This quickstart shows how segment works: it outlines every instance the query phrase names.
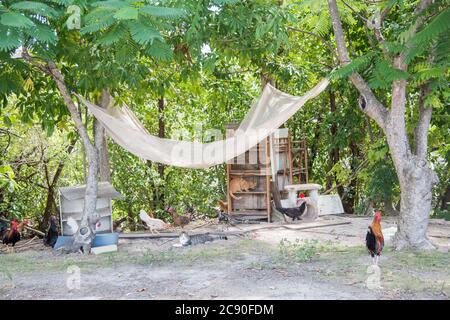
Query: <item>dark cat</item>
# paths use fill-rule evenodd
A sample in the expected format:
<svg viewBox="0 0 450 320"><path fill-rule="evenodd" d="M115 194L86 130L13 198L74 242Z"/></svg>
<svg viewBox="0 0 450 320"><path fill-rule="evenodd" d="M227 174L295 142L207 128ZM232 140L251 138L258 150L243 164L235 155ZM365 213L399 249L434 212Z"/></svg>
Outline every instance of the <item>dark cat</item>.
<svg viewBox="0 0 450 320"><path fill-rule="evenodd" d="M214 236L213 236L209 234L205 234L189 235L185 232L181 232L179 239L181 245L184 246L195 245L213 241L219 239L228 240L226 236L220 236L222 235Z"/></svg>

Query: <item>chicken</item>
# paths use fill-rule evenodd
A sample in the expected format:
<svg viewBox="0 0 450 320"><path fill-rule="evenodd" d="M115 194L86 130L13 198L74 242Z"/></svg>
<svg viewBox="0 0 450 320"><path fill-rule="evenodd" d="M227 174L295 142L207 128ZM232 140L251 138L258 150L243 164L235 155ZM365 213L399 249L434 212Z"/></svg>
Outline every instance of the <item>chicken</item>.
<svg viewBox="0 0 450 320"><path fill-rule="evenodd" d="M28 225L28 221L26 220L25 220L20 223L18 223L14 218L11 222L11 225L9 229L5 232L4 232L2 241L3 243L4 244L8 246L8 252L9 250L9 245L12 244L11 248L13 253L13 249L15 245L18 241L20 241L21 236L20 232L24 230L24 226Z"/></svg>
<svg viewBox="0 0 450 320"><path fill-rule="evenodd" d="M167 224L162 220L154 218L151 218L144 210L140 210L139 217L150 230L151 233L159 233L158 229L159 230L166 229L169 225Z"/></svg>
<svg viewBox="0 0 450 320"><path fill-rule="evenodd" d="M305 201L301 203L299 207L288 208L276 207L277 210L281 213L293 219L291 221L300 220L300 217L305 214L307 207L306 201Z"/></svg>
<svg viewBox="0 0 450 320"><path fill-rule="evenodd" d="M53 248L57 241L58 236L58 232L57 221L55 217L51 216L50 219L50 225L46 235L45 235L43 240L45 245Z"/></svg>
<svg viewBox="0 0 450 320"><path fill-rule="evenodd" d="M7 223L3 221L0 221L0 238L2 239L5 232L8 230Z"/></svg>
<svg viewBox="0 0 450 320"><path fill-rule="evenodd" d="M221 212L228 212L228 203L224 201L219 199L217 202L218 207Z"/></svg>
<svg viewBox="0 0 450 320"><path fill-rule="evenodd" d="M372 258L375 265L378 265L378 261L384 246L384 238L381 227L381 211L376 211L372 222L368 229L366 236L366 246L368 251Z"/></svg>
<svg viewBox="0 0 450 320"><path fill-rule="evenodd" d="M174 223L175 226L178 226L182 228L190 222L190 215L178 215L178 213L171 207L169 207L166 211L172 216Z"/></svg>

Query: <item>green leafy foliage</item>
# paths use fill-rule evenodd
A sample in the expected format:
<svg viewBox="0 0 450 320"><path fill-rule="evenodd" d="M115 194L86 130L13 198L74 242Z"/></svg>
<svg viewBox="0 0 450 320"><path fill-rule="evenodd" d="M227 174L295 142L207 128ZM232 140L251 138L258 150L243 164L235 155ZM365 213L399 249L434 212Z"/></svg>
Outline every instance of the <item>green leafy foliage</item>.
<svg viewBox="0 0 450 320"><path fill-rule="evenodd" d="M11 9L26 11L43 16L51 18L56 17L58 14L57 10L45 4L46 3L31 1L21 1L16 3L15 3L10 6Z"/></svg>
<svg viewBox="0 0 450 320"><path fill-rule="evenodd" d="M139 12L148 15L155 17L158 17L170 19L178 19L184 17L186 14L185 10L178 8L158 7L154 6L146 5L139 8Z"/></svg>
<svg viewBox="0 0 450 320"><path fill-rule="evenodd" d="M143 45L147 45L145 44L151 43L156 39L162 42L163 40L162 36L161 35L158 31L151 27L146 25L146 24L140 22L130 23L130 30L133 40L137 43Z"/></svg>
<svg viewBox="0 0 450 320"><path fill-rule="evenodd" d="M21 29L25 29L33 27L34 25L33 21L28 18L25 16L19 13L13 12L5 12L7 13L2 13L0 16L0 23L5 26L13 27Z"/></svg>
<svg viewBox="0 0 450 320"><path fill-rule="evenodd" d="M173 59L173 51L168 44L165 43L156 39L149 45L146 51L147 53L148 54L158 60L169 61Z"/></svg>
<svg viewBox="0 0 450 320"><path fill-rule="evenodd" d="M407 61L410 62L414 58L428 49L431 43L440 37L441 33L442 34L448 35L450 31L450 25L448 22L450 19L450 9L446 8L440 13L428 24L424 28L418 32L411 38L408 41L406 45L408 49L407 52Z"/></svg>
<svg viewBox="0 0 450 320"><path fill-rule="evenodd" d="M375 52L370 52L366 54L358 57L354 59L348 64L338 69L334 72L333 71L332 75L334 78L339 79L345 78L355 72L364 71L372 62L375 57L377 57L377 53Z"/></svg>
<svg viewBox="0 0 450 320"><path fill-rule="evenodd" d="M5 190L10 193L14 192L15 189L17 185L15 181L14 180L15 175L13 170L10 165L0 165L0 189Z"/></svg>

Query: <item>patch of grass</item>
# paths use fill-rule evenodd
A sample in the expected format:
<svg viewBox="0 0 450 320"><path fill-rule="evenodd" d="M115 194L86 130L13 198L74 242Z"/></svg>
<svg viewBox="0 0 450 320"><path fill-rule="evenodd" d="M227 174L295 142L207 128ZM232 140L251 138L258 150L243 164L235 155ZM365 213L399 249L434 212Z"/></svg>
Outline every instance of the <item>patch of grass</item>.
<svg viewBox="0 0 450 320"><path fill-rule="evenodd" d="M149 250L139 253L122 250L115 252L98 255L90 255L86 256L77 254L63 255L56 255L45 252L29 252L18 254L0 255L0 278L4 279L11 278L17 273L36 272L50 272L65 271L70 265L76 265L84 270L89 269L105 267L115 267L127 264L147 265L156 264L171 264L175 263L180 264L191 265L195 263L210 262L220 259L227 261L239 260L243 259L248 255L267 253L268 255L272 254L274 250L267 244L259 241L249 240L236 240L238 241L215 243L184 248L171 248L167 250Z"/></svg>
<svg viewBox="0 0 450 320"><path fill-rule="evenodd" d="M49 254L42 255L38 252L29 252L23 255L19 254L0 255L0 264L2 267L2 272L8 272L12 274L22 272L55 271L63 271L72 265L76 265L80 267L98 266L99 260L105 257L76 255L47 255Z"/></svg>
<svg viewBox="0 0 450 320"><path fill-rule="evenodd" d="M290 241L287 239L282 239L279 244L279 251L282 257L283 257L296 262L307 262L312 260L316 256L323 252L331 251L333 247L331 240L321 244L318 240L301 240L297 239L294 241Z"/></svg>
<svg viewBox="0 0 450 320"><path fill-rule="evenodd" d="M386 247L380 259L379 265L381 272L381 285L386 292L391 290L395 292L399 290L402 292L423 293L429 293L435 295L439 295L443 294L450 296L450 254L434 251L416 251L412 250L396 251ZM321 254L317 262L319 267L317 271L320 276L325 279L337 281L347 284L356 285L360 287L365 287L367 279L371 273L368 273L368 268L371 264L371 259L368 255L364 246L356 247L343 247Z"/></svg>

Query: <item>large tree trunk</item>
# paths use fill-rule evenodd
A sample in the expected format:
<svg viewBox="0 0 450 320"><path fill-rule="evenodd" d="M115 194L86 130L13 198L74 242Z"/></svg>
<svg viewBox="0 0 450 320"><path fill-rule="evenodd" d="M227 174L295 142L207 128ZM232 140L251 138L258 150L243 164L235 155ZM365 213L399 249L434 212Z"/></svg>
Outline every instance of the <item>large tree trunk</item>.
<svg viewBox="0 0 450 320"><path fill-rule="evenodd" d="M434 248L427 238L426 233L431 205L432 185L437 182L437 176L429 167L427 159L428 131L431 115L431 109L419 105L419 123L416 130L416 155L411 152L405 121L406 103L406 80L402 79L393 82L392 89L391 107L389 111L376 97L363 78L358 73L354 73L349 77L353 84L359 91L365 102L362 106L362 111L377 122L386 135L389 148L400 184L401 192L401 205L398 223L398 230L394 238L394 247L398 249L409 247L424 249L430 249ZM341 65L347 65L350 61L339 16L336 0L328 0L330 13L339 57ZM400 53L393 60L393 66L398 69L407 71L404 53ZM426 8L432 1L428 0L421 0L416 11L418 13ZM376 28L375 32L380 36L380 29ZM418 22L412 32L416 31L419 26Z"/></svg>
<svg viewBox="0 0 450 320"><path fill-rule="evenodd" d="M91 143L88 135L87 128L83 125L82 120L68 90L63 77L60 71L54 63L50 61L47 65L46 71L52 76L62 96L76 127L87 153L88 171L84 201L83 216L78 231L74 234L69 251L78 252L81 248L84 254L90 253L91 244L95 236L95 226L99 219L96 209L97 196L98 190L98 180L97 182L99 168L98 161L98 148ZM104 129L100 128L94 135L98 135L102 133Z"/></svg>
<svg viewBox="0 0 450 320"><path fill-rule="evenodd" d="M398 226L398 230L394 238L394 244L397 249L401 249L406 247L410 247L422 249L433 249L434 247L429 241L426 234L432 203L432 187L436 180L436 174L430 169L426 167L422 167L413 161L409 161L409 165L398 173L401 191L401 205Z"/></svg>
<svg viewBox="0 0 450 320"><path fill-rule="evenodd" d="M406 80L401 79L393 82L392 89L392 104L385 123L384 131L399 181L401 193L400 215L398 222L398 229L393 240L394 246L398 249L409 247L421 249L433 249L434 247L427 238L426 233L431 210L432 188L437 181L437 176L429 167L427 159L427 142L429 122L430 119L421 117L416 131L417 149L417 155L412 154L406 129L405 115L406 109ZM406 67L402 55L398 55L394 60L394 67L406 71Z"/></svg>

